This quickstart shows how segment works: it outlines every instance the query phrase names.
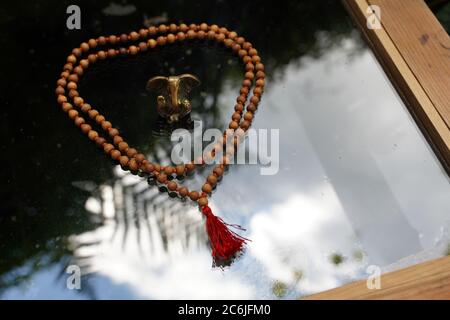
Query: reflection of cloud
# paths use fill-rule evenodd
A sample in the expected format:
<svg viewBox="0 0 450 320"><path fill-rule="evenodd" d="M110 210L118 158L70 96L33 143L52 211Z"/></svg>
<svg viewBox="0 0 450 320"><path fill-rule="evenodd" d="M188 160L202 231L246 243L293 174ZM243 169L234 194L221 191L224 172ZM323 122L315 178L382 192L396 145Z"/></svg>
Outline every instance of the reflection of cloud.
<svg viewBox="0 0 450 320"><path fill-rule="evenodd" d="M345 256L351 256L358 248L354 241L354 236L352 228L341 211L326 203L319 203L311 197L306 197L302 195L294 195L282 203L271 207L269 211L262 211L254 214L251 220L252 240L251 253L264 264L270 277L289 283L295 281L295 272L301 272L302 278L299 283L299 287L302 292L316 292L335 287L344 280L355 279L361 271L361 264L353 262L345 263L337 267L330 262L330 255L337 251Z"/></svg>
<svg viewBox="0 0 450 320"><path fill-rule="evenodd" d="M128 286L139 298L180 299L188 297L192 299L247 298L253 297L251 289L239 281L237 276L229 275L225 278L220 270L212 271L210 251L207 245L202 219L197 208L169 200L165 194L161 195L153 188L148 188L147 183L132 175L120 172L113 186L100 186L100 194L88 199L85 206L94 216L101 216L103 225L94 230L72 237L71 242L74 248L74 262L83 268L83 274L94 274L105 277L118 284ZM103 296L102 292L96 292L99 297Z"/></svg>

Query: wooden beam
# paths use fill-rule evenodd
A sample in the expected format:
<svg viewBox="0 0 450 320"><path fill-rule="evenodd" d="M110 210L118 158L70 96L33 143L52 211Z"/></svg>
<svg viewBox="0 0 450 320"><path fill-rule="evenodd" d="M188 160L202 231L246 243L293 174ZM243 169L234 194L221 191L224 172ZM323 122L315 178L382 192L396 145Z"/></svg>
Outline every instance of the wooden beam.
<svg viewBox="0 0 450 320"><path fill-rule="evenodd" d="M450 174L450 38L423 0L343 0L346 6L389 77L413 116L447 172ZM371 29L367 27L367 18L372 14L368 9L370 5L377 5L381 10L380 29Z"/></svg>
<svg viewBox="0 0 450 320"><path fill-rule="evenodd" d="M366 279L334 289L306 297L307 300L330 299L408 299L450 299L450 255L439 259L423 263L397 271L381 275L381 289L368 289Z"/></svg>

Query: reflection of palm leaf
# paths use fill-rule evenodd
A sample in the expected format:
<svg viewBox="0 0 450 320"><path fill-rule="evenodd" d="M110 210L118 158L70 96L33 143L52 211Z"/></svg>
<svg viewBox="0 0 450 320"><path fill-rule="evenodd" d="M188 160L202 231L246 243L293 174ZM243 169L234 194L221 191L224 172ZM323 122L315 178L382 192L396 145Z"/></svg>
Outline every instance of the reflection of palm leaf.
<svg viewBox="0 0 450 320"><path fill-rule="evenodd" d="M114 214L111 218L103 211L107 206L101 192L95 195L101 203L102 212L100 214L104 222L112 225L111 235L106 238L101 235L99 239L91 240L83 240L82 234L74 244L74 263L81 267L84 275L97 271L91 267L93 260L102 252L95 252L95 247L100 247L106 243L112 244L118 240L123 251L127 251L127 246L132 242L137 248L141 256L152 255L144 248L147 244L143 244L144 239L153 239L157 236L161 245L152 241L148 244L153 252L163 251L168 255L174 242L183 252L188 250L194 245L207 246L207 238L198 214L192 217L186 214L193 207L187 203L169 199L166 194L161 194L156 187L149 187L145 181L137 179L135 183L123 182L132 175L129 173L118 179L112 184L113 196L112 202L114 209ZM137 236L130 237L133 231ZM89 254L83 254L86 250Z"/></svg>

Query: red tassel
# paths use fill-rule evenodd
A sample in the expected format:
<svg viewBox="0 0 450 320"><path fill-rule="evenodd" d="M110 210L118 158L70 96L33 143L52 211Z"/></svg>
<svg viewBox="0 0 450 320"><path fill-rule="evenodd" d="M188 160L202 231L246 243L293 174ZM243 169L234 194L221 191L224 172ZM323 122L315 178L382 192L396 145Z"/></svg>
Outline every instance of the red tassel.
<svg viewBox="0 0 450 320"><path fill-rule="evenodd" d="M239 226L225 223L221 218L214 215L209 206L205 206L202 208L202 212L206 217L206 228L209 238L215 265L229 265L239 253L249 239L240 236L228 228L228 226L241 230L246 230Z"/></svg>

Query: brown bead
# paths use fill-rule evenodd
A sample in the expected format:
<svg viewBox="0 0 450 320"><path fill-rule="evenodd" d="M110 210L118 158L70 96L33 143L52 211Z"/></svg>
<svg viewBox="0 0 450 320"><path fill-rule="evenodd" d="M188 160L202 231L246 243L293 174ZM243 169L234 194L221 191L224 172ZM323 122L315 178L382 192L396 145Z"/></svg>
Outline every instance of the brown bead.
<svg viewBox="0 0 450 320"><path fill-rule="evenodd" d="M168 189L171 191L175 191L177 188L177 183L173 181L170 181L167 185Z"/></svg>
<svg viewBox="0 0 450 320"><path fill-rule="evenodd" d="M252 55L252 60L254 63L258 63L262 60L261 59L258 55L254 55L253 57Z"/></svg>
<svg viewBox="0 0 450 320"><path fill-rule="evenodd" d="M216 35L216 40L219 42L223 42L225 39L226 38L224 34L223 33L219 33L217 34Z"/></svg>
<svg viewBox="0 0 450 320"><path fill-rule="evenodd" d="M65 93L65 89L61 86L58 86L55 91L55 94L59 96L59 95L63 95Z"/></svg>
<svg viewBox="0 0 450 320"><path fill-rule="evenodd" d="M247 55L247 51L242 49L241 48L238 52L239 57L242 58Z"/></svg>
<svg viewBox="0 0 450 320"><path fill-rule="evenodd" d="M72 54L76 56L77 57L81 56L82 52L83 51L79 48L75 48L72 50Z"/></svg>
<svg viewBox="0 0 450 320"><path fill-rule="evenodd" d="M147 44L144 42L140 42L138 46L139 46L140 51L144 52L145 51L148 49Z"/></svg>
<svg viewBox="0 0 450 320"><path fill-rule="evenodd" d="M167 31L168 29L166 25L162 24L158 27L158 31L162 33L168 32Z"/></svg>
<svg viewBox="0 0 450 320"><path fill-rule="evenodd" d="M194 39L196 36L196 32L192 30L189 30L186 35L187 35L187 38L190 39Z"/></svg>
<svg viewBox="0 0 450 320"><path fill-rule="evenodd" d="M234 43L233 40L229 39L225 39L224 41L224 45L227 47L231 47Z"/></svg>
<svg viewBox="0 0 450 320"><path fill-rule="evenodd" d="M96 144L100 147L101 147L106 143L106 139L100 136L97 136L94 140Z"/></svg>
<svg viewBox="0 0 450 320"><path fill-rule="evenodd" d="M251 103L250 103L247 108L247 110L251 112L255 112L257 110L257 106L255 104Z"/></svg>
<svg viewBox="0 0 450 320"><path fill-rule="evenodd" d="M122 166L124 167L128 165L129 159L127 156L120 156L119 161L121 165Z"/></svg>
<svg viewBox="0 0 450 320"><path fill-rule="evenodd" d="M245 64L250 63L248 62L253 62L251 57L247 55L248 56L244 56L243 59L242 59Z"/></svg>
<svg viewBox="0 0 450 320"><path fill-rule="evenodd" d="M147 44L150 48L154 48L157 44L157 42L153 39L149 39L147 43Z"/></svg>
<svg viewBox="0 0 450 320"><path fill-rule="evenodd" d="M72 81L67 84L67 88L70 90L73 90L71 89L76 90L77 88L77 84L74 82Z"/></svg>
<svg viewBox="0 0 450 320"><path fill-rule="evenodd" d="M238 128L239 126L238 122L236 121L231 121L229 125L229 128L234 130Z"/></svg>
<svg viewBox="0 0 450 320"><path fill-rule="evenodd" d="M80 127L83 133L86 134L93 128L88 124L82 124Z"/></svg>
<svg viewBox="0 0 450 320"><path fill-rule="evenodd" d="M137 154L137 150L133 148L128 148L126 152L127 156L131 158L132 157L136 155Z"/></svg>
<svg viewBox="0 0 450 320"><path fill-rule="evenodd" d="M57 99L57 102L61 104L65 102L67 102L67 97L66 97L63 95L59 95Z"/></svg>
<svg viewBox="0 0 450 320"><path fill-rule="evenodd" d="M240 90L240 94L243 95L248 95L249 91L249 88L247 87L242 87Z"/></svg>
<svg viewBox="0 0 450 320"><path fill-rule="evenodd" d="M107 44L106 43L106 38L104 36L100 36L98 39L98 44L103 45Z"/></svg>
<svg viewBox="0 0 450 320"><path fill-rule="evenodd" d="M134 46L130 46L129 48L129 52L131 55L135 55L137 54L139 50L138 47Z"/></svg>
<svg viewBox="0 0 450 320"><path fill-rule="evenodd" d="M242 103L237 103L239 104L236 104L234 109L236 110L234 111L241 112L242 112L244 108L243 104Z"/></svg>
<svg viewBox="0 0 450 320"><path fill-rule="evenodd" d="M126 34L121 34L119 38L119 41L123 43L127 42L129 40L129 36Z"/></svg>
<svg viewBox="0 0 450 320"><path fill-rule="evenodd" d="M118 160L121 155L120 151L115 149L111 151L110 154L112 159L114 160Z"/></svg>
<svg viewBox="0 0 450 320"><path fill-rule="evenodd" d="M217 177L214 175L212 174L208 176L207 179L208 183L212 186L216 185L217 181Z"/></svg>
<svg viewBox="0 0 450 320"><path fill-rule="evenodd" d="M130 38L133 42L134 41L138 40L140 36L137 32L134 31L130 33Z"/></svg>
<svg viewBox="0 0 450 320"><path fill-rule="evenodd" d="M256 49L255 48L251 48L248 52L250 56L256 56L258 53Z"/></svg>
<svg viewBox="0 0 450 320"><path fill-rule="evenodd" d="M77 60L76 56L72 54L71 56L70 54L67 58L67 62L73 64L75 64Z"/></svg>
<svg viewBox="0 0 450 320"><path fill-rule="evenodd" d="M244 42L242 45L243 49L248 50L252 48L252 44L249 42Z"/></svg>
<svg viewBox="0 0 450 320"><path fill-rule="evenodd" d="M181 41L185 40L186 36L184 32L178 32L177 35L177 40Z"/></svg>
<svg viewBox="0 0 450 320"><path fill-rule="evenodd" d="M188 189L185 187L181 187L178 191L179 195L182 197L186 197L188 194Z"/></svg>
<svg viewBox="0 0 450 320"><path fill-rule="evenodd" d="M80 62L80 66L84 69L88 68L89 64L89 61L86 59L82 59Z"/></svg>
<svg viewBox="0 0 450 320"><path fill-rule="evenodd" d="M154 26L152 26L148 28L149 34L151 35L155 35L157 32L157 28Z"/></svg>
<svg viewBox="0 0 450 320"><path fill-rule="evenodd" d="M78 116L78 111L73 109L72 109L68 111L68 114L71 119L76 119L74 118Z"/></svg>
<svg viewBox="0 0 450 320"><path fill-rule="evenodd" d="M141 153L135 155L135 159L139 162L141 162L145 160L145 155L144 155Z"/></svg>
<svg viewBox="0 0 450 320"><path fill-rule="evenodd" d="M85 122L84 118L78 116L76 117L75 117L74 121L76 126L79 126L77 127L81 126L81 124L85 123Z"/></svg>
<svg viewBox="0 0 450 320"><path fill-rule="evenodd" d="M99 114L99 116L98 114L95 118L95 121L99 124L100 124L105 121L105 117L104 116Z"/></svg>
<svg viewBox="0 0 450 320"><path fill-rule="evenodd" d="M248 71L254 71L255 67L253 63L247 63L245 66L245 70Z"/></svg>
<svg viewBox="0 0 450 320"><path fill-rule="evenodd" d="M186 164L186 167L187 171L193 171L195 169L195 165L193 163L190 163Z"/></svg>
<svg viewBox="0 0 450 320"><path fill-rule="evenodd" d="M88 112L92 108L90 104L84 103L83 103L81 107L81 110L84 112Z"/></svg>
<svg viewBox="0 0 450 320"><path fill-rule="evenodd" d="M62 108L64 112L67 112L73 108L72 104L66 102L62 104Z"/></svg>
<svg viewBox="0 0 450 320"><path fill-rule="evenodd" d="M165 45L166 41L166 37L162 36L159 36L157 39L157 44L161 46L164 45Z"/></svg>
<svg viewBox="0 0 450 320"><path fill-rule="evenodd" d="M79 97L79 95L78 91L74 90L70 90L69 93L69 97L72 98Z"/></svg>
<svg viewBox="0 0 450 320"><path fill-rule="evenodd" d="M201 40L205 39L207 36L207 34L205 33L206 32L201 30L197 32L197 38Z"/></svg>
<svg viewBox="0 0 450 320"><path fill-rule="evenodd" d="M93 109L92 109L88 111L88 114L91 119L95 119L99 114L99 112L97 110Z"/></svg>
<svg viewBox="0 0 450 320"><path fill-rule="evenodd" d="M103 147L104 152L108 154L113 150L114 150L114 146L112 144L106 143Z"/></svg>
<svg viewBox="0 0 450 320"><path fill-rule="evenodd" d="M70 81L77 82L79 81L79 79L78 75L74 74L70 74L68 77L69 82Z"/></svg>
<svg viewBox="0 0 450 320"><path fill-rule="evenodd" d="M219 177L223 175L223 169L219 168L221 167L216 167L213 171L214 174L218 177Z"/></svg>
<svg viewBox="0 0 450 320"><path fill-rule="evenodd" d="M253 94L257 96L261 96L263 92L262 88L260 87L255 87L253 91Z"/></svg>
<svg viewBox="0 0 450 320"><path fill-rule="evenodd" d="M250 122L246 120L245 120L241 123L240 127L245 130L246 128L247 130L250 126Z"/></svg>
<svg viewBox="0 0 450 320"><path fill-rule="evenodd" d="M107 52L107 56L112 58L116 56L117 54L116 50L114 49L109 49Z"/></svg>
<svg viewBox="0 0 450 320"><path fill-rule="evenodd" d="M176 174L179 175L179 176L184 174L185 169L183 165L178 165L176 168Z"/></svg>
<svg viewBox="0 0 450 320"><path fill-rule="evenodd" d="M164 172L168 175L172 175L175 171L175 169L173 167L169 166L168 166L164 168Z"/></svg>
<svg viewBox="0 0 450 320"><path fill-rule="evenodd" d="M88 138L91 140L96 140L94 139L98 137L98 133L96 131L92 130L91 129L88 133Z"/></svg>
<svg viewBox="0 0 450 320"><path fill-rule="evenodd" d="M97 55L100 60L102 60L106 59L107 55L105 51L101 50L99 51L98 51Z"/></svg>
<svg viewBox="0 0 450 320"><path fill-rule="evenodd" d="M213 40L215 39L215 35L216 35L214 31L210 30L212 31L208 31L207 34L208 39Z"/></svg>
<svg viewBox="0 0 450 320"><path fill-rule="evenodd" d="M129 167L131 171L137 171L139 167L135 159L131 159L128 164Z"/></svg>
<svg viewBox="0 0 450 320"><path fill-rule="evenodd" d="M246 112L244 116L244 120L251 121L253 118L253 113L251 112Z"/></svg>
<svg viewBox="0 0 450 320"><path fill-rule="evenodd" d="M257 104L259 103L259 98L257 96L253 96L250 98L250 102L256 105Z"/></svg>
<svg viewBox="0 0 450 320"><path fill-rule="evenodd" d="M198 201L198 203L200 207L204 207L204 206L208 205L208 201L207 197L201 197Z"/></svg>
<svg viewBox="0 0 450 320"><path fill-rule="evenodd" d="M58 86L62 86L63 87L67 85L67 81L66 80L61 78L62 79L58 79L57 84Z"/></svg>
<svg viewBox="0 0 450 320"><path fill-rule="evenodd" d="M147 37L149 32L148 29L140 29L139 32L140 37L145 38Z"/></svg>
<svg viewBox="0 0 450 320"><path fill-rule="evenodd" d="M115 128L110 128L108 132L108 135L109 133L110 137L114 137L118 135L119 133L119 131Z"/></svg>
<svg viewBox="0 0 450 320"><path fill-rule="evenodd" d="M236 122L240 121L241 118L241 114L238 112L234 112L232 116L232 120Z"/></svg>
<svg viewBox="0 0 450 320"><path fill-rule="evenodd" d="M175 42L176 38L176 36L172 34L168 34L166 38L167 38L167 42L170 43L171 43Z"/></svg>
<svg viewBox="0 0 450 320"><path fill-rule="evenodd" d="M172 23L172 24L169 25L169 31L173 33L175 33L177 31L178 27L177 25Z"/></svg>
<svg viewBox="0 0 450 320"><path fill-rule="evenodd" d="M153 164L149 163L148 162L145 166L145 170L146 172L151 173L153 172L155 168L154 168Z"/></svg>
<svg viewBox="0 0 450 320"><path fill-rule="evenodd" d="M166 174L162 173L160 173L159 175L158 173L157 180L160 183L165 183L167 181L167 177Z"/></svg>
<svg viewBox="0 0 450 320"><path fill-rule="evenodd" d="M119 143L118 146L118 147L121 152L123 152L127 150L129 146L128 145L126 142L123 141Z"/></svg>
<svg viewBox="0 0 450 320"><path fill-rule="evenodd" d="M245 74L245 78L251 80L253 80L255 75L254 74L253 72L246 72Z"/></svg>
<svg viewBox="0 0 450 320"><path fill-rule="evenodd" d="M83 67L79 66L78 66L74 68L73 72L77 74L78 76L82 76L84 72L84 71Z"/></svg>
<svg viewBox="0 0 450 320"><path fill-rule="evenodd" d="M191 191L189 194L190 199L193 201L197 201L199 197L199 193L196 191Z"/></svg>
<svg viewBox="0 0 450 320"><path fill-rule="evenodd" d="M90 48L95 48L97 45L97 41L94 39L90 39L88 42L88 44Z"/></svg>
<svg viewBox="0 0 450 320"><path fill-rule="evenodd" d="M83 42L80 46L81 50L84 52L90 51L89 50L89 44L85 42Z"/></svg>
<svg viewBox="0 0 450 320"><path fill-rule="evenodd" d="M180 23L180 31L185 32L186 32L190 29L189 28L186 24L182 23L181 25Z"/></svg>
<svg viewBox="0 0 450 320"><path fill-rule="evenodd" d="M237 33L233 31L232 31L228 34L228 38L233 39L237 37Z"/></svg>

